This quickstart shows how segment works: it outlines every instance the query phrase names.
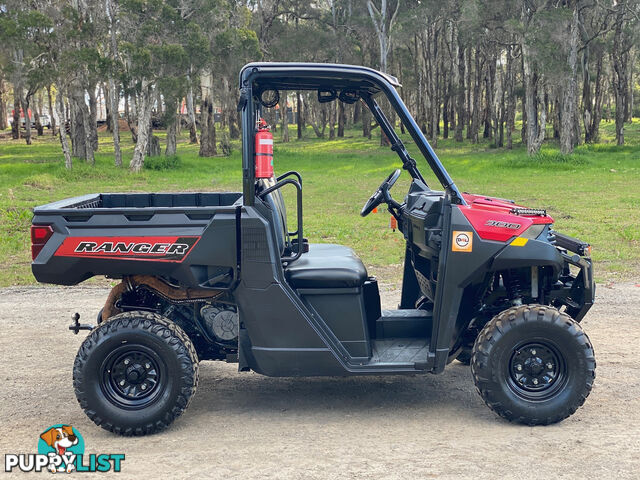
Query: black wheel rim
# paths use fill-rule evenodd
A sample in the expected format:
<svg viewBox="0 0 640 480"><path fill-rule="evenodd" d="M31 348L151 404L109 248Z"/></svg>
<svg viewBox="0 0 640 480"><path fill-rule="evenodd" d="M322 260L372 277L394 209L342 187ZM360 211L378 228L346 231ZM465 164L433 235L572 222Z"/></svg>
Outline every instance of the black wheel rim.
<svg viewBox="0 0 640 480"><path fill-rule="evenodd" d="M513 350L508 367L509 371L508 382L511 389L522 398L533 401L539 401L546 400L556 395L565 386L567 379L567 369L565 360L557 347L548 341L536 341L519 345Z"/></svg>
<svg viewBox="0 0 640 480"><path fill-rule="evenodd" d="M155 402L161 393L165 390L168 377L165 364L156 352L144 345L128 344L119 347L110 352L102 365L101 387L107 399L117 407L136 410L144 408Z"/></svg>

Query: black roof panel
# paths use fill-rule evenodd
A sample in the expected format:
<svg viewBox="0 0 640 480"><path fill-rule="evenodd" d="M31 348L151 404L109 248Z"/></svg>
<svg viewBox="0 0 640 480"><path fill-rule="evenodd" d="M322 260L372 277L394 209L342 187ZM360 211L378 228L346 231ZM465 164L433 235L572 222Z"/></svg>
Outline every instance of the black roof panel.
<svg viewBox="0 0 640 480"><path fill-rule="evenodd" d="M290 90L313 90L331 88L338 90L346 89L365 90L372 94L380 92L380 84L385 82L394 87L400 86L397 78L367 67L351 65L320 63L290 63L268 62L258 62L245 65L240 73L240 86L249 81L253 82L261 89Z"/></svg>

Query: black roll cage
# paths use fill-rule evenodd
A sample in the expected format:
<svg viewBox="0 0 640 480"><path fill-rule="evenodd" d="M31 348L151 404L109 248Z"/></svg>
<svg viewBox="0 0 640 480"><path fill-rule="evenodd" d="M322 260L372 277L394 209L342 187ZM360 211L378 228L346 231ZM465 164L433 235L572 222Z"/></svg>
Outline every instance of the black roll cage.
<svg viewBox="0 0 640 480"><path fill-rule="evenodd" d="M339 90L357 90L391 144L391 150L396 152L403 163L403 168L407 170L412 177L426 183L416 164L373 96L383 92L403 123L441 185L449 195L452 203L466 205L465 201L458 189L413 118L396 90L400 85L394 77L366 67L332 64L296 63L252 63L244 66L240 73L241 99L237 109L242 113L242 124L243 132L254 132L256 113L255 105L258 94L267 89L282 90L320 90L329 88ZM253 135L243 134L243 202L247 207L255 204L255 180Z"/></svg>

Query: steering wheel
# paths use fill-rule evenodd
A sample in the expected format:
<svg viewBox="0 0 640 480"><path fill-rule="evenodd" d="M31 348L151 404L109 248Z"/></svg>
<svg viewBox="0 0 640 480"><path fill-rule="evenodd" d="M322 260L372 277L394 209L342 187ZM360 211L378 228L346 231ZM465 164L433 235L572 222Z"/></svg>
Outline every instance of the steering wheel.
<svg viewBox="0 0 640 480"><path fill-rule="evenodd" d="M391 197L388 192L395 183L401 174L401 169L397 169L392 173L388 177L380 186L377 190L369 199L361 210L360 214L363 218L370 213L379 205L384 201L389 201Z"/></svg>

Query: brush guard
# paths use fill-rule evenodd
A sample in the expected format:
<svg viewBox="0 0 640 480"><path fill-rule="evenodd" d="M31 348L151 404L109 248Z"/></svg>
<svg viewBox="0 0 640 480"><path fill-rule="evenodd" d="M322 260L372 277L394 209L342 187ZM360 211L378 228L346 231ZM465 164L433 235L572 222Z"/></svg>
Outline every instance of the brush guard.
<svg viewBox="0 0 640 480"><path fill-rule="evenodd" d="M550 300L557 306L565 306L568 314L579 323L593 304L595 296L595 283L593 275L593 265L590 256L590 245L578 239L555 232L555 244L564 259L563 269L557 285L550 293ZM578 272L575 276L571 273L571 266L576 268Z"/></svg>

